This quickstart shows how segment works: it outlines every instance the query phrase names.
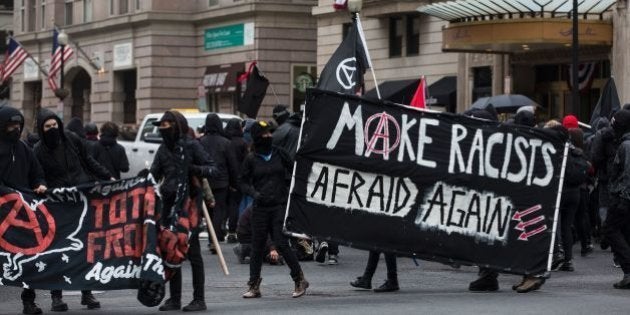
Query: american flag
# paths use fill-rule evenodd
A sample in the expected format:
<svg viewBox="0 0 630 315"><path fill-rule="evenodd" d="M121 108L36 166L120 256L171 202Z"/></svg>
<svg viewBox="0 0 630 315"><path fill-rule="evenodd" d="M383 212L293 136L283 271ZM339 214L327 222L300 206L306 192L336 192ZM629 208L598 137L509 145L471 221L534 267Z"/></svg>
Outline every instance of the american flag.
<svg viewBox="0 0 630 315"><path fill-rule="evenodd" d="M6 55L5 60L2 66L2 82L5 82L26 59L28 56L28 54L20 44L11 37L10 37L8 45L8 49Z"/></svg>
<svg viewBox="0 0 630 315"><path fill-rule="evenodd" d="M58 87L57 82L57 74L61 67L61 47L58 43L58 37L59 33L56 27L53 31L53 37L52 56L50 65L49 69L48 82L51 90L55 91ZM63 61L65 62L72 56L74 52L70 45L66 45L64 49L63 56Z"/></svg>

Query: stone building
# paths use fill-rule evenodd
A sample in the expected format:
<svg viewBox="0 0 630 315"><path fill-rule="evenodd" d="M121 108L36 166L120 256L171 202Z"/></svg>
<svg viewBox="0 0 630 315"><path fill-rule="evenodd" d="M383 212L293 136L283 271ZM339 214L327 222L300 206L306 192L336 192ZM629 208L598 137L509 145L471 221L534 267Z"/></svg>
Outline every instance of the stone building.
<svg viewBox="0 0 630 315"><path fill-rule="evenodd" d="M18 0L14 0L14 36L46 70L50 61L54 25L68 33L74 55L64 66L64 85L71 92L61 105L49 87L42 71L30 60L13 75L11 98L13 105L23 110L29 123L39 107L47 107L63 114L64 118L78 117L100 123L111 120L119 123L136 124L147 114L173 108L204 108L208 110L235 113L237 100L244 87L237 84L236 77L246 71L252 61L257 60L260 69L270 80L271 86L258 116L269 117L274 104L280 103L298 107L303 100L303 86L310 84L316 63L316 21L310 14L316 0Z"/></svg>

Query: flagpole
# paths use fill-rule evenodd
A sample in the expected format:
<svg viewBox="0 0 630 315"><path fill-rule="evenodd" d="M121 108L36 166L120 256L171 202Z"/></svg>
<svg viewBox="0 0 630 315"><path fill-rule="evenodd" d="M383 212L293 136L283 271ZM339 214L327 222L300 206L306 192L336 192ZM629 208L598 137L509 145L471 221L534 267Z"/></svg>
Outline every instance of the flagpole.
<svg viewBox="0 0 630 315"><path fill-rule="evenodd" d="M48 77L48 75L47 71L44 70L40 64L28 51L18 40L11 36L10 38L12 38L17 44L21 46L24 51L25 51L27 55L38 67L38 68L42 74L46 77Z"/></svg>
<svg viewBox="0 0 630 315"><path fill-rule="evenodd" d="M363 45L365 49L365 51L373 78L378 99L381 100L381 96L379 87L377 81L374 68L369 52L365 38L360 18L358 12L354 12L354 17L357 21L357 25L360 37Z"/></svg>

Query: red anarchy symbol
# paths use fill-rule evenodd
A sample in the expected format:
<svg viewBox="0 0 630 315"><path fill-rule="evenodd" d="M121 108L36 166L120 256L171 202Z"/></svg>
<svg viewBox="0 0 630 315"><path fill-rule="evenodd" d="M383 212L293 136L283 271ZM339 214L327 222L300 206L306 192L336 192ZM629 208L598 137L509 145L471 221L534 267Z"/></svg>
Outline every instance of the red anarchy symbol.
<svg viewBox="0 0 630 315"><path fill-rule="evenodd" d="M400 128L398 122L390 115L384 112L370 116L366 122L364 131L365 135L365 141L367 148L366 156L369 156L371 152L383 155L385 160L389 160L389 154L398 147L400 140ZM389 122L393 123L396 130L395 142L390 146ZM369 135L369 128L374 120L379 119L378 124L372 136ZM383 140L382 149L376 149L376 144L379 139Z"/></svg>
<svg viewBox="0 0 630 315"><path fill-rule="evenodd" d="M0 224L0 248L14 254L20 253L26 255L33 255L44 251L50 246L54 238L56 229L54 219L47 209L45 205L41 204L36 207L44 217L48 227L48 232L44 236L38 220L35 210L31 209L29 205L25 204L19 194L14 193L0 197L0 208L9 202L14 202L13 206L4 220ZM37 245L35 247L23 248L12 244L3 237L10 227L22 228L33 231L35 235ZM21 212L25 212L27 220L18 219L17 217Z"/></svg>

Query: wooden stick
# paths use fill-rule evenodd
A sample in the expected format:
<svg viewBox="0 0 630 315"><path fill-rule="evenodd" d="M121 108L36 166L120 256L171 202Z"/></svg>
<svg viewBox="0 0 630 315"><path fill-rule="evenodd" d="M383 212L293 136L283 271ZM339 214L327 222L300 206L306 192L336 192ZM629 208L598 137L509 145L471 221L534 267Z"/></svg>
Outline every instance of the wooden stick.
<svg viewBox="0 0 630 315"><path fill-rule="evenodd" d="M229 271L223 255L222 251L210 218L208 210L206 206L205 201L202 201L202 209L206 222L207 228L213 244L215 247L218 256L219 262L225 275L229 275Z"/></svg>

